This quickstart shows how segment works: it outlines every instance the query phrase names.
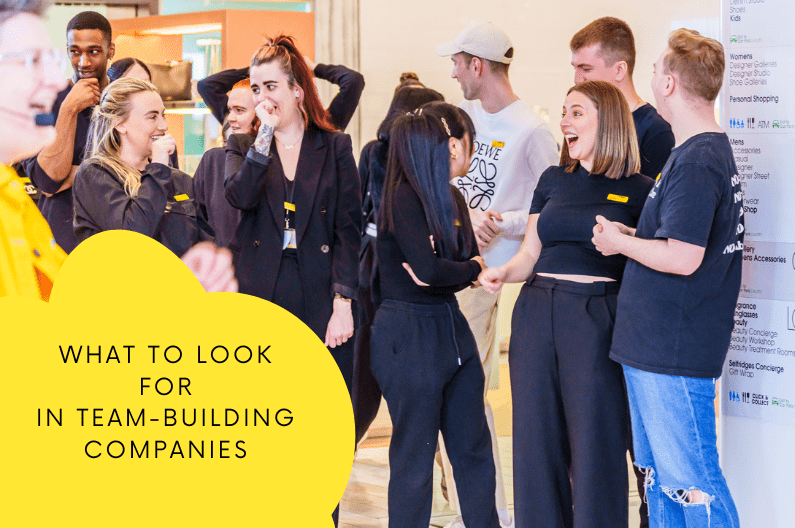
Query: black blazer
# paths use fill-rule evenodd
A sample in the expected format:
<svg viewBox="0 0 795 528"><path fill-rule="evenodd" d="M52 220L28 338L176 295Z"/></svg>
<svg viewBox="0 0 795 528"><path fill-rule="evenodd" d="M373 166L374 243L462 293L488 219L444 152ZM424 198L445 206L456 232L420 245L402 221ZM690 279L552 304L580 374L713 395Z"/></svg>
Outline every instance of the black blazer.
<svg viewBox="0 0 795 528"><path fill-rule="evenodd" d="M311 127L304 133L296 173L294 197L298 260L308 321L303 321L323 340L332 313L333 297L336 292L351 299L356 298L358 281L358 254L361 242L361 193L358 173L349 136L339 132L327 132ZM234 262L240 291L271 301L282 256L284 234L284 210L285 194L284 175L277 151L272 145L269 157L259 154L252 147L255 138L245 134L234 134L229 137L226 149L227 155L225 193L230 204L243 212L236 234L239 251Z"/></svg>

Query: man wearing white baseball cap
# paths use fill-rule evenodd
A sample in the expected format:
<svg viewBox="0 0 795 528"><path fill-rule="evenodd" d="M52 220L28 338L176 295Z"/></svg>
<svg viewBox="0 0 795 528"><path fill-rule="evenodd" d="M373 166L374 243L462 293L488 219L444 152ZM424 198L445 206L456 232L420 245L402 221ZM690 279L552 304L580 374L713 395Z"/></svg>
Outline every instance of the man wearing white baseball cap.
<svg viewBox="0 0 795 528"><path fill-rule="evenodd" d="M459 81L465 100L459 105L472 119L476 128L475 149L468 175L453 181L466 198L476 238L481 253L488 267L505 265L519 250L526 230L529 210L536 185L541 174L549 166L558 164L559 156L556 143L549 127L533 110L514 93L508 75L509 66L513 59L514 50L509 36L491 22L472 24L463 29L453 41L436 46L436 53L441 56L451 56L454 66L451 76ZM484 400L489 385L488 381L499 353L496 338L497 309L500 299L478 288L464 290L458 294L459 305L469 323L477 342L485 375ZM496 502L501 524L511 528L515 523L508 512L492 409L486 400L486 414L491 436L496 472ZM450 506L460 512L459 503L448 457L443 456ZM465 525L459 515L447 528L460 528Z"/></svg>

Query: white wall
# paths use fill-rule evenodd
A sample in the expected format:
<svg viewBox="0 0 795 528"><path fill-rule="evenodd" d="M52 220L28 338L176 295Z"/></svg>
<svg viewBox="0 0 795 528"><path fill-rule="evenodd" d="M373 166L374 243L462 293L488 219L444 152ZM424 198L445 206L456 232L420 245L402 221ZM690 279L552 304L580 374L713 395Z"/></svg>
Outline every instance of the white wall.
<svg viewBox="0 0 795 528"><path fill-rule="evenodd" d="M574 83L568 44L573 34L593 20L602 16L615 16L628 22L635 34L637 50L636 85L641 96L647 101L654 102L649 86L654 62L665 47L672 21L702 18L718 19L720 0L636 0L570 0L566 2L506 0L403 0L399 2L380 0L360 0L360 21L361 69L367 84L361 104L362 116L362 143L374 138L376 129L385 115L401 71L415 71L425 84L443 93L449 102L457 103L462 99L458 83L450 77L452 63L449 58L437 57L433 50L437 43L451 40L469 22L490 20L509 34L516 49L511 68L511 77L516 94L531 105L548 109L551 117L550 124L557 138L561 139L558 117L567 89Z"/></svg>

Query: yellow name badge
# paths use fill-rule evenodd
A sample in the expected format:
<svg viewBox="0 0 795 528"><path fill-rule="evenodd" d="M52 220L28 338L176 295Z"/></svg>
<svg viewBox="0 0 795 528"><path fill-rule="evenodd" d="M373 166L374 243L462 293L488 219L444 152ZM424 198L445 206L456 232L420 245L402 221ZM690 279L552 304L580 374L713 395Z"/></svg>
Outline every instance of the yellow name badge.
<svg viewBox="0 0 795 528"><path fill-rule="evenodd" d="M608 200L613 201L624 203L628 202L628 197L613 194L609 194L607 197Z"/></svg>
<svg viewBox="0 0 795 528"><path fill-rule="evenodd" d="M189 200L189 196L186 194L179 194L181 195L176 195L174 196L174 200L179 202L180 201L184 201Z"/></svg>
<svg viewBox="0 0 795 528"><path fill-rule="evenodd" d="M493 141L491 146L493 147L502 148L504 147L504 142L498 141Z"/></svg>
<svg viewBox="0 0 795 528"><path fill-rule="evenodd" d="M291 203L285 201L284 204L284 208L287 210L295 212L295 205Z"/></svg>

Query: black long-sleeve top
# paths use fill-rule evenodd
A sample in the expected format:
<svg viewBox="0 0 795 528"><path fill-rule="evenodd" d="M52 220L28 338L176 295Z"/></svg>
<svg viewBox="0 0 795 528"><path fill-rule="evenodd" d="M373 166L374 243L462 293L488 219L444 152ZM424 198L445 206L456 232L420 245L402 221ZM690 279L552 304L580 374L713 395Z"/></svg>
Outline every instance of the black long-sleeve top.
<svg viewBox="0 0 795 528"><path fill-rule="evenodd" d="M226 160L226 151L224 147L218 147L207 151L203 156L195 172L193 180L196 203L201 216L205 217L215 233L215 244L221 247L229 247L233 240L241 215L239 211L231 206L224 195L224 183ZM239 165L235 170L239 169Z"/></svg>
<svg viewBox="0 0 795 528"><path fill-rule="evenodd" d="M135 231L155 239L179 256L183 254L195 243L209 238L199 226L193 192L192 178L187 174L158 163L150 163L141 173L141 185L135 198L128 196L121 180L107 168L93 163L83 163L77 171L73 187L74 209L74 233L79 242L99 232L116 229Z"/></svg>
<svg viewBox="0 0 795 528"><path fill-rule="evenodd" d="M338 85L340 90L328 107L332 122L340 131L344 131L351 119L358 105L365 84L363 76L359 73L340 65L317 64L313 74L319 78ZM236 83L249 77L249 68L226 70L207 77L197 83L197 90L216 119L222 123L228 112L228 93Z"/></svg>
<svg viewBox="0 0 795 528"><path fill-rule="evenodd" d="M455 261L437 257L430 240L431 233L426 220L423 206L419 196L407 182L399 185L392 197L392 207L395 225L394 232L386 230L386 220L380 215L376 248L381 281L381 298L421 304L433 304L448 303L455 300L455 293L471 285L477 278L482 268L475 260ZM402 263L408 263L419 280L430 286L426 287L418 286L403 267ZM456 202L459 207L459 214L467 214L463 200L456 196ZM473 249L468 259L478 255L477 245L473 244Z"/></svg>

